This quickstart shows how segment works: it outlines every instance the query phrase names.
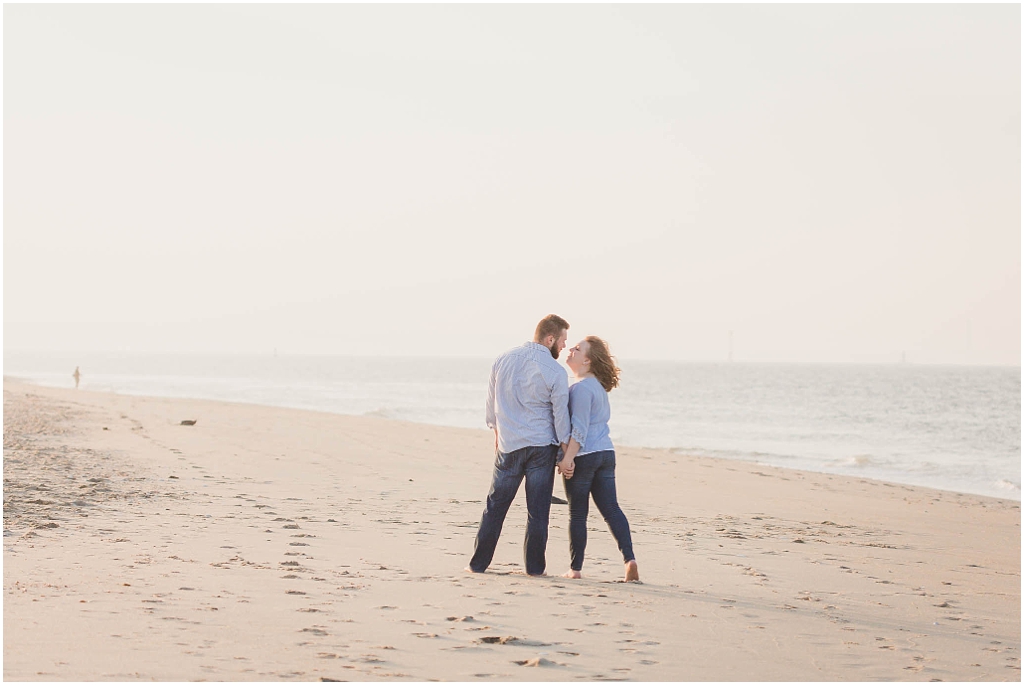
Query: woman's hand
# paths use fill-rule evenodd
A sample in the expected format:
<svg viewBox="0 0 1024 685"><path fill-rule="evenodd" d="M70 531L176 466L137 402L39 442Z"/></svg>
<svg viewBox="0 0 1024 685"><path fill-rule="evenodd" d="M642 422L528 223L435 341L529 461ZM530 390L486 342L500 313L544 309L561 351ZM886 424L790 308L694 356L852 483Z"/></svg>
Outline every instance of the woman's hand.
<svg viewBox="0 0 1024 685"><path fill-rule="evenodd" d="M564 458L558 465L558 469L561 475L562 475L567 479L571 479L574 473L575 466L574 459L568 458Z"/></svg>
<svg viewBox="0 0 1024 685"><path fill-rule="evenodd" d="M579 444L575 438L570 438L569 442L564 451L564 455L562 459L558 464L558 471L567 479L571 479L574 472L575 466L574 460L580 448Z"/></svg>

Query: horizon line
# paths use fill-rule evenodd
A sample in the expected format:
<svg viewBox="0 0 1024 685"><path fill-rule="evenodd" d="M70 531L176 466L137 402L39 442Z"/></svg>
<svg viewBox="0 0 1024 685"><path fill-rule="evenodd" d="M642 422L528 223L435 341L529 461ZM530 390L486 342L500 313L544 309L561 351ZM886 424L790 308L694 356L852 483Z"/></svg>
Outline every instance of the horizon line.
<svg viewBox="0 0 1024 685"><path fill-rule="evenodd" d="M368 359L454 359L493 360L495 355L451 354L410 355L385 353L372 355L368 354L306 352L256 352L220 351L216 352L174 351L95 350L89 351L47 350L42 351L18 349L10 350L4 348L3 355L12 354L58 355L64 356L81 355L171 356L188 357L216 356L227 357L260 357L272 359L279 357L295 358L308 357L326 357ZM815 361L809 360L710 359L704 358L645 358L614 355L621 362L704 364L741 365L815 365L953 367L1021 368L1020 363L958 362L919 362L897 359L890 361L881 360L863 361L848 360L844 361L832 360Z"/></svg>

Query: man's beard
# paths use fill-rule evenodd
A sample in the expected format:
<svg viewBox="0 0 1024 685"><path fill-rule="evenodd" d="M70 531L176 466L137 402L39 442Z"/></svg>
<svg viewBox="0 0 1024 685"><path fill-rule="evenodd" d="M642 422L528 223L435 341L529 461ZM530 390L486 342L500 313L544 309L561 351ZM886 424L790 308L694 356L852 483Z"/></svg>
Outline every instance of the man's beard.
<svg viewBox="0 0 1024 685"><path fill-rule="evenodd" d="M549 350L553 358L556 360L559 358L560 352L556 343L550 347Z"/></svg>

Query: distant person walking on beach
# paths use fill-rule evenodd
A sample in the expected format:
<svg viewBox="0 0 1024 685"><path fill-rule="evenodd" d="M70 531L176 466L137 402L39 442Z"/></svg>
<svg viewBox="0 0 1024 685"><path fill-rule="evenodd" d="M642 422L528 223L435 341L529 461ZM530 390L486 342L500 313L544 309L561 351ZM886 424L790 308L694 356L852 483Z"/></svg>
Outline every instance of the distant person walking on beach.
<svg viewBox="0 0 1024 685"><path fill-rule="evenodd" d="M571 420L571 436L563 458L557 466L561 473L570 511L570 569L563 577L580 579L587 539L587 520L591 496L615 538L625 563L625 578L626 582L639 580L638 568L633 552L629 524L617 501L615 478L615 452L609 433L610 405L607 393L619 385L619 371L605 341L595 336L589 336L568 351L567 363L578 381L569 390L569 404Z"/></svg>
<svg viewBox="0 0 1024 685"><path fill-rule="evenodd" d="M545 554L555 467L560 445L568 442L570 427L568 409L568 381L566 372L556 361L566 343L568 323L557 315L548 315L537 324L533 340L500 355L492 365L486 404L486 423L495 433L495 458L492 479L468 571L483 573L491 563L506 514L525 476L528 517L524 546L525 570L528 575L544 575L546 564Z"/></svg>
<svg viewBox="0 0 1024 685"><path fill-rule="evenodd" d="M81 374L78 366L77 365L73 374L72 374L75 381L76 390L79 386Z"/></svg>

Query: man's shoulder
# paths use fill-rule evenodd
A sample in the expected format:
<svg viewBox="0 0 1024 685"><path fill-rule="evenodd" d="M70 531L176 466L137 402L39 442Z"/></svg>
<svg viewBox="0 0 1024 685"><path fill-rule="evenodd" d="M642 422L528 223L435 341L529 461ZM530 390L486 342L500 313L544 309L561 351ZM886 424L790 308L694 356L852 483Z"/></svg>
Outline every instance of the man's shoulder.
<svg viewBox="0 0 1024 685"><path fill-rule="evenodd" d="M523 344L508 350L499 355L495 360L495 366L508 359L515 358L530 357L530 351L527 342Z"/></svg>
<svg viewBox="0 0 1024 685"><path fill-rule="evenodd" d="M539 362L545 366L548 370L566 381L566 385L568 385L568 376L565 368L555 359L549 355L540 358Z"/></svg>
<svg viewBox="0 0 1024 685"><path fill-rule="evenodd" d="M512 361L527 365L533 364L541 368L546 375L559 372L565 375L561 366L551 355L550 351L537 343L527 342L498 355L492 368L497 369Z"/></svg>
<svg viewBox="0 0 1024 685"><path fill-rule="evenodd" d="M497 357L496 362L509 358L517 358L538 361L544 364L545 360L554 362L554 360L547 349L534 342L526 342L507 351Z"/></svg>
<svg viewBox="0 0 1024 685"><path fill-rule="evenodd" d="M563 368L551 354L550 350L536 343L527 343L522 348L526 357L548 371L556 371L564 373Z"/></svg>

